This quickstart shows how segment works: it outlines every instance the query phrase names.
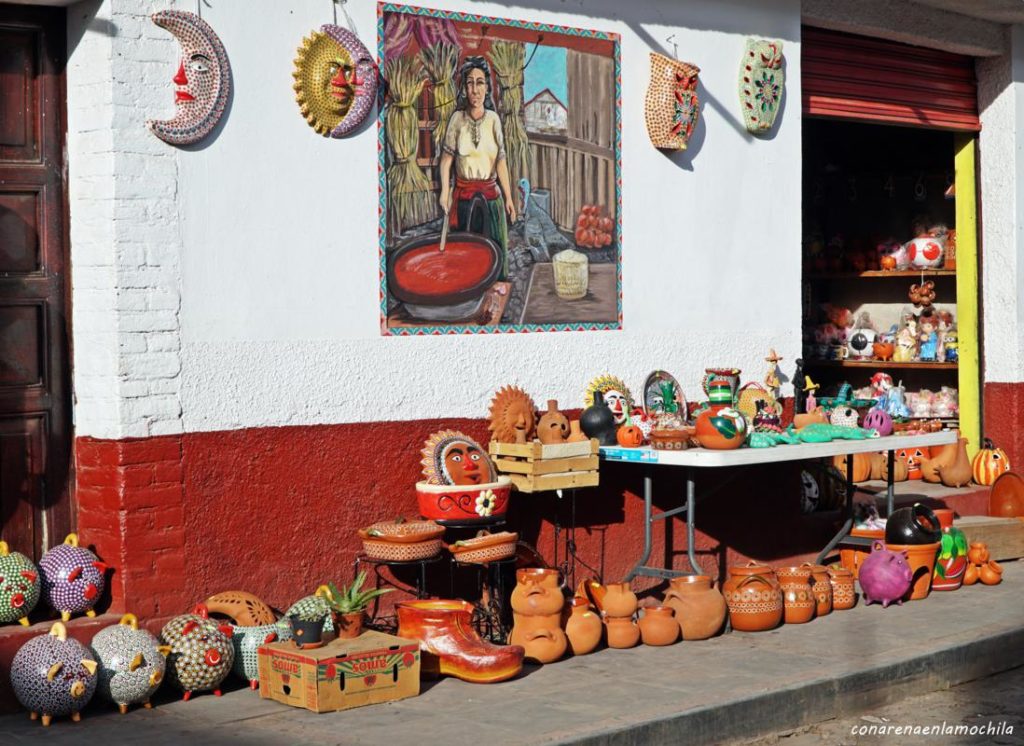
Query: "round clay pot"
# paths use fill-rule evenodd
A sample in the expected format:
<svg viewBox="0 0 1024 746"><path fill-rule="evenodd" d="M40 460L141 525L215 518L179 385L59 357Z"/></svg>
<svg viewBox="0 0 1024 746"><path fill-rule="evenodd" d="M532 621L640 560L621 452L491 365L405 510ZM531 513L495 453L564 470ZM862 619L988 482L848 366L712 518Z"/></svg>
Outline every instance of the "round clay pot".
<svg viewBox="0 0 1024 746"><path fill-rule="evenodd" d="M605 614L609 617L631 617L637 611L637 598L627 581L620 583L610 583L606 585L606 591L602 603Z"/></svg>
<svg viewBox="0 0 1024 746"><path fill-rule="evenodd" d="M994 560L990 560L985 564L980 566L979 573L980 580L986 585L995 585L1001 582L1002 570L1001 565Z"/></svg>
<svg viewBox="0 0 1024 746"><path fill-rule="evenodd" d="M978 583L980 573L978 565L969 562L964 573L963 585L969 586Z"/></svg>
<svg viewBox="0 0 1024 746"><path fill-rule="evenodd" d="M722 628L727 610L725 601L721 593L713 587L710 577L703 575L690 575L670 579L670 586L664 597L664 603L674 610L675 618L679 625L683 640L703 640L717 634Z"/></svg>
<svg viewBox="0 0 1024 746"><path fill-rule="evenodd" d="M511 595L511 603L513 611L526 615L548 615L560 613L564 605L564 598L559 583L559 575L557 570L542 568L525 568L517 570L517 584Z"/></svg>
<svg viewBox="0 0 1024 746"><path fill-rule="evenodd" d="M566 652L568 645L568 639L561 627L561 611L547 615L526 615L518 613L513 614L513 629L508 642L512 645L519 645L525 649L525 658L542 664L557 661Z"/></svg>
<svg viewBox="0 0 1024 746"><path fill-rule="evenodd" d="M968 559L972 564L981 565L989 561L990 555L986 543L982 542L973 542L969 544Z"/></svg>
<svg viewBox="0 0 1024 746"><path fill-rule="evenodd" d="M914 545L930 544L941 540L941 530L939 520L931 509L919 503L911 506L895 510L887 520L885 530L885 544Z"/></svg>
<svg viewBox="0 0 1024 746"><path fill-rule="evenodd" d="M583 655L594 651L600 643L603 631L603 627L600 617L590 606L589 602L585 598L574 597L570 602L570 613L565 625L565 632L568 639L570 652L574 655Z"/></svg>
<svg viewBox="0 0 1024 746"><path fill-rule="evenodd" d="M674 616L673 608L666 606L655 606L644 608L638 623L643 643L650 646L664 646L672 644L678 640L680 633L680 627Z"/></svg>
<svg viewBox="0 0 1024 746"><path fill-rule="evenodd" d="M695 436L702 447L717 450L729 450L738 448L743 445L746 435L746 422L739 410L719 405L713 405L699 414L695 422Z"/></svg>
<svg viewBox="0 0 1024 746"><path fill-rule="evenodd" d="M938 508L932 510L939 522L941 530L944 530L953 526L955 512L953 509L945 508Z"/></svg>
<svg viewBox="0 0 1024 746"><path fill-rule="evenodd" d="M930 592L935 563L941 546L941 542L934 542L929 544L917 544L901 545L885 543L886 549L896 552L907 550L907 561L913 577L911 586L903 600L918 600L926 598Z"/></svg>
<svg viewBox="0 0 1024 746"><path fill-rule="evenodd" d="M825 566L819 565L806 565L810 568L812 576L812 591L814 595L816 603L816 615L820 617L831 613L833 604L831 579Z"/></svg>
<svg viewBox="0 0 1024 746"><path fill-rule="evenodd" d="M832 588L834 610L847 610L855 606L857 598L853 572L847 568L841 567L836 568L830 567L829 571L830 581Z"/></svg>
<svg viewBox="0 0 1024 746"><path fill-rule="evenodd" d="M635 647L640 640L641 634L639 626L629 617L606 617L605 622L608 646L612 648L622 649Z"/></svg>
<svg viewBox="0 0 1024 746"><path fill-rule="evenodd" d="M786 624L797 624L806 623L815 617L816 605L815 597L810 584L811 572L810 568L806 566L775 567L775 572L783 592L784 606L784 620Z"/></svg>
<svg viewBox="0 0 1024 746"><path fill-rule="evenodd" d="M338 638L343 639L352 639L357 637L362 634L365 616L365 610L342 614L337 615L335 623Z"/></svg>
<svg viewBox="0 0 1024 746"><path fill-rule="evenodd" d="M870 549L859 547L852 547L840 546L840 564L844 567L852 571L854 580L858 578L860 565L870 554ZM884 541L885 533L884 529L871 529L853 528L849 534L854 537L863 537L880 540Z"/></svg>
<svg viewBox="0 0 1024 746"><path fill-rule="evenodd" d="M747 567L729 567L730 576L723 586L723 595L728 605L731 624L734 629L742 631L762 631L775 628L782 622L784 614L784 603L782 591L774 573L769 567L750 562Z"/></svg>

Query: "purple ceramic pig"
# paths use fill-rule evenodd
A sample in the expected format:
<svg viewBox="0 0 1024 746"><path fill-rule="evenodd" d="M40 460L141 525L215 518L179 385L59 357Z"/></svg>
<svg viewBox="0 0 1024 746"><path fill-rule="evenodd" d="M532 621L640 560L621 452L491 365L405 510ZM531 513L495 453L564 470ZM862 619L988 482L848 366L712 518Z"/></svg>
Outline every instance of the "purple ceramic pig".
<svg viewBox="0 0 1024 746"><path fill-rule="evenodd" d="M77 534L68 534L64 542L48 550L41 559L39 565L42 576L43 595L54 610L60 613L63 621L68 621L73 613L85 612L87 616L95 616L94 607L105 587L105 574L108 568L106 564L100 561L89 549L79 546Z"/></svg>
<svg viewBox="0 0 1024 746"><path fill-rule="evenodd" d="M79 720L81 710L88 704L96 689L97 663L91 653L79 641L68 637L63 623L55 622L48 634L32 638L21 647L12 661L10 674L12 687L19 702L30 711L33 721L41 715L43 725L48 726L53 716L70 716L75 721Z"/></svg>
<svg viewBox="0 0 1024 746"><path fill-rule="evenodd" d="M903 598L911 586L913 574L907 561L907 551L895 552L887 549L881 540L872 542L872 552L862 563L859 570L859 580L866 604L878 602L885 608L892 602L902 604Z"/></svg>

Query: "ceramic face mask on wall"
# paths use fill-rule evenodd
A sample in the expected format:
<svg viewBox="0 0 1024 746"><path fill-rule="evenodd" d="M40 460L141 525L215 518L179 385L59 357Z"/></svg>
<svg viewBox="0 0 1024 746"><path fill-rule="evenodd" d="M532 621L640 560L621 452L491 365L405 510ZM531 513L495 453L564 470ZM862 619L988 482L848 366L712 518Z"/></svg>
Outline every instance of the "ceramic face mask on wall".
<svg viewBox="0 0 1024 746"><path fill-rule="evenodd" d="M208 24L195 14L182 11L169 10L156 13L151 17L154 23L170 32L179 41L182 56L174 77L176 114L171 120L147 120L146 125L157 137L171 144L184 145L196 143L208 135L223 116L230 91L230 68L226 52L219 38Z"/></svg>
<svg viewBox="0 0 1024 746"><path fill-rule="evenodd" d="M748 38L740 68L739 81L739 96L746 129L753 133L762 133L772 128L779 109L784 88L785 74L782 68L783 56L782 51L783 43L779 40L768 40Z"/></svg>
<svg viewBox="0 0 1024 746"><path fill-rule="evenodd" d="M656 148L667 150L682 150L686 149L699 115L699 102L696 90L700 69L691 64L675 60L657 53L651 53L650 79L645 100L645 119L650 140Z"/></svg>
<svg viewBox="0 0 1024 746"><path fill-rule="evenodd" d="M303 40L297 52L293 74L297 102L303 115L311 127L319 134L336 138L344 137L360 125L370 113L377 91L377 76L375 63L368 50L354 34L339 26L327 24Z"/></svg>

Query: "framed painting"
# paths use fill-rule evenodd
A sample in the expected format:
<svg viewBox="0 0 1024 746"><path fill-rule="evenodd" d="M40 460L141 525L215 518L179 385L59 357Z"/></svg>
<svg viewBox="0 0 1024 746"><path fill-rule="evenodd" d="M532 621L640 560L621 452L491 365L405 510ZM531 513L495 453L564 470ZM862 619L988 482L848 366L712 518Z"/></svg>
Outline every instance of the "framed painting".
<svg viewBox="0 0 1024 746"><path fill-rule="evenodd" d="M378 52L383 79L378 118L380 310L383 335L424 335L507 332L612 330L622 328L621 259L621 104L620 43L618 34L386 3L378 4Z"/></svg>

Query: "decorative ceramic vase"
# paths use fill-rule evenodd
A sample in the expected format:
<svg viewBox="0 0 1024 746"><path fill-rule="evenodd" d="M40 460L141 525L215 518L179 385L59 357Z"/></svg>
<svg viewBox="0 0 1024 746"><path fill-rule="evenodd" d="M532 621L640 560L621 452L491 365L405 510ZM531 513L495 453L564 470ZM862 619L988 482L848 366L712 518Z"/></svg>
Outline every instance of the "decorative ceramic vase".
<svg viewBox="0 0 1024 746"><path fill-rule="evenodd" d="M544 568L522 568L516 571L517 584L511 595L511 605L514 612L525 615L542 616L560 613L564 606L564 597L560 587L558 570Z"/></svg>
<svg viewBox="0 0 1024 746"><path fill-rule="evenodd" d="M481 639L470 621L474 608L470 603L460 600L419 600L397 604L398 636L419 641L422 654L421 672L426 676L450 675L472 683L494 683L512 678L521 671L525 652L521 646L512 645L506 646L495 645Z"/></svg>
<svg viewBox="0 0 1024 746"><path fill-rule="evenodd" d="M770 130L774 123L779 109L784 89L785 73L782 67L783 57L781 40L772 40L747 38L739 75L739 90L740 104L745 126L748 131L756 134Z"/></svg>
<svg viewBox="0 0 1024 746"><path fill-rule="evenodd" d="M291 630L275 623L252 626L231 625L232 632L231 641L234 648L234 660L232 666L232 672L249 684L251 689L255 690L259 687L258 651L260 647L277 641L285 641L291 639ZM321 622L319 627L321 635L323 627Z"/></svg>
<svg viewBox="0 0 1024 746"><path fill-rule="evenodd" d="M833 610L847 610L853 608L856 603L856 595L854 575L852 571L844 567L830 567L828 571L832 588Z"/></svg>
<svg viewBox="0 0 1024 746"><path fill-rule="evenodd" d="M713 404L710 408L703 411L699 414L695 422L695 436L702 447L717 450L731 450L741 447L745 440L747 427L745 420L738 410L726 406Z"/></svg>
<svg viewBox="0 0 1024 746"><path fill-rule="evenodd" d="M607 642L609 647L619 649L631 648L637 645L641 636L641 630L635 621L630 617L606 617L604 621L606 628Z"/></svg>
<svg viewBox="0 0 1024 746"><path fill-rule="evenodd" d="M707 639L717 634L722 628L728 610L725 600L720 592L714 588L710 577L703 575L689 575L669 579L669 587L665 594L664 604L673 608L684 641Z"/></svg>
<svg viewBox="0 0 1024 746"><path fill-rule="evenodd" d="M989 561L990 555L986 542L970 542L968 552L968 559L972 564L981 565Z"/></svg>
<svg viewBox="0 0 1024 746"><path fill-rule="evenodd" d="M943 529L939 553L935 566L934 575L932 581L932 591L946 591L958 589L962 584L968 563L967 552L967 541L963 531L951 525Z"/></svg>
<svg viewBox="0 0 1024 746"><path fill-rule="evenodd" d="M605 584L606 591L602 603L604 613L609 617L631 617L637 610L638 604L636 595L632 590L628 582Z"/></svg>
<svg viewBox="0 0 1024 746"><path fill-rule="evenodd" d="M11 662L10 679L14 693L21 705L29 711L33 720L40 716L44 726L49 726L53 716L69 716L75 721L80 720L80 712L89 702L96 691L98 663L86 647L73 638L68 638L64 624L56 621L47 634L32 638L19 649Z"/></svg>
<svg viewBox="0 0 1024 746"><path fill-rule="evenodd" d="M939 520L933 512L927 506L917 503L912 507L899 508L892 513L886 522L885 533L886 544L913 545L932 544L941 540L941 530Z"/></svg>
<svg viewBox="0 0 1024 746"><path fill-rule="evenodd" d="M603 394L599 391L594 392L594 404L583 411L580 420L580 425L583 432L588 438L597 438L600 444L604 446L616 446L616 438L617 426L612 410L604 403Z"/></svg>
<svg viewBox="0 0 1024 746"><path fill-rule="evenodd" d="M706 368L702 383L702 389L712 403L720 403L732 406L736 404L737 395L740 383L741 370L734 368ZM727 385L731 393L728 398L724 398L724 394L713 394L712 389Z"/></svg>
<svg viewBox="0 0 1024 746"><path fill-rule="evenodd" d="M826 567L821 565L806 565L810 568L812 576L812 590L816 603L816 615L820 617L831 613L833 604L831 578Z"/></svg>
<svg viewBox="0 0 1024 746"><path fill-rule="evenodd" d="M95 616L94 608L105 588L105 576L108 566L102 562L87 548L79 546L77 534L72 533L67 536L63 543L48 550L40 560L39 567L41 573L43 596L53 609L60 613L63 621L68 621L72 614L85 612L87 616Z"/></svg>
<svg viewBox="0 0 1024 746"><path fill-rule="evenodd" d="M1003 569L1000 564L994 560L990 560L979 567L979 577L982 583L986 585L995 585L1001 582Z"/></svg>
<svg viewBox="0 0 1024 746"><path fill-rule="evenodd" d="M936 561L941 545L940 540L930 544L911 544L903 545L886 543L886 547L895 552L906 552L907 562L912 575L912 584L910 589L904 597L905 600L918 600L926 598L929 594Z"/></svg>
<svg viewBox="0 0 1024 746"><path fill-rule="evenodd" d="M678 61L652 51L650 55L650 78L645 99L645 118L649 139L656 148L667 150L685 150L699 116L699 101L696 90L700 69L694 65Z"/></svg>
<svg viewBox="0 0 1024 746"><path fill-rule="evenodd" d="M589 440L589 437L582 432L580 420L572 420L570 423L570 433L565 442L583 442Z"/></svg>
<svg viewBox="0 0 1024 746"><path fill-rule="evenodd" d="M167 662L167 677L184 692L183 700L189 700L193 692L211 690L220 697L220 685L231 670L234 660L234 648L230 639L232 632L230 625L218 623L210 619L205 605L199 603L192 614L185 614L172 618L162 629L159 637L161 644L171 647Z"/></svg>
<svg viewBox="0 0 1024 746"><path fill-rule="evenodd" d="M437 485L418 481L415 486L419 512L422 517L443 524L448 521L487 523L507 512L512 485L511 477L500 475L496 482L474 485Z"/></svg>
<svg viewBox="0 0 1024 746"><path fill-rule="evenodd" d="M328 586L322 585L316 589L314 594L304 597L297 601L285 611L283 620L277 624L280 630L289 630L289 618L296 616L306 621L321 620L324 632L334 632L335 628L331 608L326 599L330 593Z"/></svg>
<svg viewBox="0 0 1024 746"><path fill-rule="evenodd" d="M171 650L165 646L160 646L155 636L146 630L139 628L137 618L132 614L124 614L118 623L104 628L93 637L90 648L99 664L97 692L102 698L117 705L121 713L126 714L130 706L140 704L151 708L150 699L163 681L166 665L166 658Z"/></svg>
<svg viewBox="0 0 1024 746"><path fill-rule="evenodd" d="M734 566L729 568L729 577L723 586L723 595L728 605L731 625L734 629L742 631L761 631L773 629L782 622L784 615L784 603L782 591L775 575L770 567L751 562L744 566Z"/></svg>
<svg viewBox="0 0 1024 746"><path fill-rule="evenodd" d="M798 624L810 622L814 617L816 609L816 601L810 585L811 571L808 566L775 567L775 572L783 592L784 604L784 620L786 624Z"/></svg>
<svg viewBox="0 0 1024 746"><path fill-rule="evenodd" d="M568 647L568 638L561 626L561 610L554 613L545 615L530 615L513 612L513 626L509 639L510 644L520 646L525 650L525 659L542 664L555 662L563 656Z"/></svg>
<svg viewBox="0 0 1024 746"><path fill-rule="evenodd" d="M650 646L664 646L673 644L679 639L680 631L680 624L675 620L673 609L667 606L652 606L643 608L638 624L643 644Z"/></svg>
<svg viewBox="0 0 1024 746"><path fill-rule="evenodd" d="M883 542L876 539L872 543L871 554L861 563L858 578L863 594L865 604L881 603L884 608L893 603L902 604L904 597L912 586L913 573L907 560L907 553L902 551L891 551Z"/></svg>
<svg viewBox="0 0 1024 746"><path fill-rule="evenodd" d="M558 404L557 400L552 399L547 402L548 409L540 418L537 424L537 437L543 444L553 444L565 442L570 433L570 427L568 419L558 410Z"/></svg>
<svg viewBox="0 0 1024 746"><path fill-rule="evenodd" d="M591 607L585 598L575 597L569 600L570 612L565 625L565 632L568 639L570 652L574 655L583 655L592 652L601 642L603 627L600 616Z"/></svg>
<svg viewBox="0 0 1024 746"><path fill-rule="evenodd" d="M0 541L0 625L17 621L25 626L29 625L28 616L37 604L41 594L41 583L39 569L27 556L19 552L10 552L6 541Z"/></svg>
<svg viewBox="0 0 1024 746"><path fill-rule="evenodd" d="M955 517L955 513L954 509L944 508L931 509L939 522L940 530L945 531L945 529L952 527Z"/></svg>

